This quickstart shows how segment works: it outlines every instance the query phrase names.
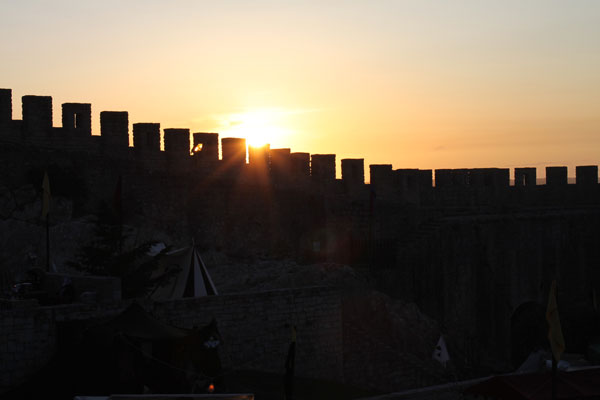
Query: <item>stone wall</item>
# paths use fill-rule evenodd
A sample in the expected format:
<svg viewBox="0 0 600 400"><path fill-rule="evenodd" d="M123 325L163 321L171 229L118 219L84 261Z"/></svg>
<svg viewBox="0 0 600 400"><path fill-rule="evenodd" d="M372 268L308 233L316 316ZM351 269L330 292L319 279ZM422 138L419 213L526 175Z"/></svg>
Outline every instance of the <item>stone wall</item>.
<svg viewBox="0 0 600 400"><path fill-rule="evenodd" d="M316 287L310 288L197 298L143 304L145 308L159 319L179 327L191 328L208 324L213 317L217 320L219 330L223 338L221 357L224 370L256 370L283 373L285 360L290 340L290 325L297 326L296 376L343 381L343 354L341 293L333 288ZM0 393L15 385L20 384L49 361L57 351L57 323L78 320L84 320L113 315L126 307L129 303L113 303L100 306L79 304L50 307L38 307L36 301L4 301L0 310Z"/></svg>
<svg viewBox="0 0 600 400"><path fill-rule="evenodd" d="M600 293L600 274L596 267L600 261L600 255L596 244L600 239L597 227L600 222L600 211L596 209L574 209L534 210L487 215L446 217L423 225L416 232L414 239L399 244L397 269L386 279L388 290L396 296L416 303L424 313L439 321L442 330L451 337L450 349L474 365L486 366L497 371L506 371L519 365L512 365L511 318L516 309L524 303L535 302L545 311L550 284L553 279L558 280L562 324L569 352L585 353L585 330L596 328L578 326L577 313L593 309L593 292Z"/></svg>

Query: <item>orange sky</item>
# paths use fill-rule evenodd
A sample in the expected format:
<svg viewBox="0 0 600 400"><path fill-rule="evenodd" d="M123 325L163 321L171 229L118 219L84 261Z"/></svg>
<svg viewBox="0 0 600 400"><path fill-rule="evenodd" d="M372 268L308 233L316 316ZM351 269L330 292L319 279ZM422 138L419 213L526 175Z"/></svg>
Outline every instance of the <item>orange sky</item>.
<svg viewBox="0 0 600 400"><path fill-rule="evenodd" d="M1 54L0 87L13 88L14 118L20 118L20 96L27 94L53 95L56 125L60 125L61 102L92 102L94 129L97 134L100 110L129 110L131 122L160 122L163 128L182 127L197 131L221 132L222 136L248 136L250 140L268 140L272 147L291 147L292 151L337 154L341 158L365 158L366 163L392 163L395 168L439 168L568 165L573 176L575 165L600 164L600 1L492 1L350 1L328 2L222 1L211 3L199 1L111 1L93 2L25 0L3 4L0 16Z"/></svg>

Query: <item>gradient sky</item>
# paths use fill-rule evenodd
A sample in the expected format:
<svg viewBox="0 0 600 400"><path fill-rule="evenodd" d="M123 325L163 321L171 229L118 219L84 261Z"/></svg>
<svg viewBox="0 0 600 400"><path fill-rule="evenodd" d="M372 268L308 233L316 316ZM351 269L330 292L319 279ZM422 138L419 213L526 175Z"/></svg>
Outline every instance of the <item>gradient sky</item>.
<svg viewBox="0 0 600 400"><path fill-rule="evenodd" d="M221 132L222 136L266 136L272 147L291 147L292 151L337 154L338 166L341 158L365 158L366 163L392 163L395 168L441 168L537 166L541 176L545 165L567 165L572 176L576 165L600 164L600 1L511 0L495 1L263 1L0 1L0 87L13 88L13 118L21 118L20 97L26 94L53 95L55 127L60 125L60 104L64 102L92 102L94 133L99 133L99 112L105 110L130 111L130 122L160 122L162 128L189 128L193 131Z"/></svg>

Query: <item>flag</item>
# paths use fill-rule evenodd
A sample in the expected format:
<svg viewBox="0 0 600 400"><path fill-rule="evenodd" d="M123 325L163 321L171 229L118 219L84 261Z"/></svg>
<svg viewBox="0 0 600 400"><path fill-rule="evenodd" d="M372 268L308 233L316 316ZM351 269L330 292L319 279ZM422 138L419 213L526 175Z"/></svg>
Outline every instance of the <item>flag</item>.
<svg viewBox="0 0 600 400"><path fill-rule="evenodd" d="M557 362L560 360L561 356L565 349L565 345L563 336L558 311L556 295L557 288L555 279L552 283L549 294L548 304L546 314L546 319L549 325L548 338L550 342L551 348L554 358Z"/></svg>
<svg viewBox="0 0 600 400"><path fill-rule="evenodd" d="M50 208L50 202L51 196L49 180L47 172L45 172L42 185L43 196L42 209L42 218L45 219L47 218Z"/></svg>
<svg viewBox="0 0 600 400"><path fill-rule="evenodd" d="M450 358L447 349L445 341L442 335L441 335L435 348L432 355L433 359L438 361L439 362L445 367Z"/></svg>

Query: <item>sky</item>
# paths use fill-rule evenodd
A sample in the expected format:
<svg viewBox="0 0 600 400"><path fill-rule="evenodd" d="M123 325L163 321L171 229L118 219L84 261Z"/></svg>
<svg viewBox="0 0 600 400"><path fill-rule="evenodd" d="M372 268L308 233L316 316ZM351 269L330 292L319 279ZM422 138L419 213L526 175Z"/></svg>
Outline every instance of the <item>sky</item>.
<svg viewBox="0 0 600 400"><path fill-rule="evenodd" d="M129 122L160 122L162 128L188 128L193 132L219 132L222 137L247 137L251 144L270 143L271 147L320 154L337 154L338 168L342 158L364 158L366 176L369 164L392 164L394 168L419 168L538 167L538 176L544 176L544 165L567 165L572 177L576 165L600 165L600 0L558 0L365 1L183 1L130 0L126 1L18 1L0 0L0 87L13 89L13 118L21 119L20 97L28 94L53 96L55 126L60 126L60 104L67 102L92 103L93 132L99 135L99 113L106 110L129 111Z"/></svg>

